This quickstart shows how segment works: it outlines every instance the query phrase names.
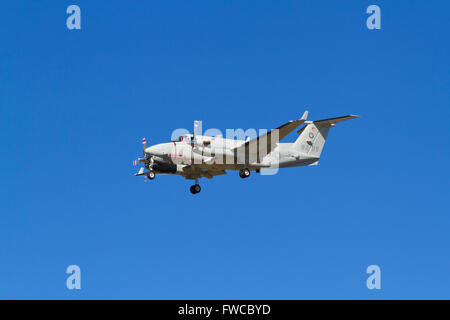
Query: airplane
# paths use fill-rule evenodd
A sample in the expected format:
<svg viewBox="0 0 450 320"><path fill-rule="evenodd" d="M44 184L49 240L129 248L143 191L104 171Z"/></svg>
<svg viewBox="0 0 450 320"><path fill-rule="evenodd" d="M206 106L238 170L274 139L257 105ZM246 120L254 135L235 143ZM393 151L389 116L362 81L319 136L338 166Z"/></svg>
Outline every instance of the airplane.
<svg viewBox="0 0 450 320"><path fill-rule="evenodd" d="M212 180L214 176L226 174L226 170L239 171L240 178L248 178L253 170L259 174L261 169L273 169L317 165L321 154L330 128L339 122L360 117L355 115L350 115L313 121L307 121L308 111L305 111L301 118L297 120L292 120L252 140L232 139L223 138L221 135L207 136L197 134L198 130L198 121L194 122L193 134L185 134L170 142L158 144L148 147L146 139L142 139L143 147L143 157L134 161L134 165L141 163L145 165L134 176L143 176L151 180L155 179L156 175L165 174L179 175L187 179L194 180L195 184L190 187L191 194L196 194L202 191L197 179L204 177ZM280 143L279 141L303 124L304 126L296 132L300 134L294 143Z"/></svg>

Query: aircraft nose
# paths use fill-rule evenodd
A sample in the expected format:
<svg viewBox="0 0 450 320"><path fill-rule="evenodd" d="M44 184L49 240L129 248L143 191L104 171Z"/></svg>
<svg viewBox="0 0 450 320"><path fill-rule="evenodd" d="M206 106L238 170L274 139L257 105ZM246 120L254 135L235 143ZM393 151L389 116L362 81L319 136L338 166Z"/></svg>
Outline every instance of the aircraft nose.
<svg viewBox="0 0 450 320"><path fill-rule="evenodd" d="M147 154L154 155L158 155L157 152L157 148L154 148L157 146L153 146L146 148L145 151Z"/></svg>
<svg viewBox="0 0 450 320"><path fill-rule="evenodd" d="M156 145L149 147L144 151L148 154L157 156L161 156L163 155L163 151L161 147L159 145Z"/></svg>

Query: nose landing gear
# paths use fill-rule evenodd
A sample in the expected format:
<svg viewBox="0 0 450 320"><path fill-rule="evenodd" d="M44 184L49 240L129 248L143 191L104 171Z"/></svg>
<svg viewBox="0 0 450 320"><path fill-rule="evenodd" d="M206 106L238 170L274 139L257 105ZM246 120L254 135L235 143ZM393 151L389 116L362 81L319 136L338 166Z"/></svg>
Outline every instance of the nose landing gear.
<svg viewBox="0 0 450 320"><path fill-rule="evenodd" d="M154 171L149 171L147 174L148 179L153 180L155 177L156 176Z"/></svg>

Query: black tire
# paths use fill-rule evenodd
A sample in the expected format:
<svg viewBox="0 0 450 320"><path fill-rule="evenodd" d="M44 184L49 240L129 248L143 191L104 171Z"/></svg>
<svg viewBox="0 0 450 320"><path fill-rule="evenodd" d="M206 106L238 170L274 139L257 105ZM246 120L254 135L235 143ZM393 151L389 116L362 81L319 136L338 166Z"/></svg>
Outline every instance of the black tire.
<svg viewBox="0 0 450 320"><path fill-rule="evenodd" d="M196 194L200 192L201 190L201 189L200 185L196 184L194 186L193 184L190 188L190 192L193 194Z"/></svg>
<svg viewBox="0 0 450 320"><path fill-rule="evenodd" d="M147 175L148 179L152 180L155 179L156 176L154 172L152 171L150 171Z"/></svg>
<svg viewBox="0 0 450 320"><path fill-rule="evenodd" d="M246 178L250 176L250 170L246 168L242 169L239 172L239 176L242 178Z"/></svg>

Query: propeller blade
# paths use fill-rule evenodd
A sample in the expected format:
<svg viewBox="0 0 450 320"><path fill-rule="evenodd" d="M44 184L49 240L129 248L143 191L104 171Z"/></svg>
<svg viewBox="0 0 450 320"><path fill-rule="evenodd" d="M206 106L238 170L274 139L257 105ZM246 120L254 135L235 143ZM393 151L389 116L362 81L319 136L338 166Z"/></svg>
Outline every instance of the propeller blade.
<svg viewBox="0 0 450 320"><path fill-rule="evenodd" d="M142 141L143 147L143 151L145 157L145 150L147 145L146 142L146 138L143 138Z"/></svg>
<svg viewBox="0 0 450 320"><path fill-rule="evenodd" d="M194 126L193 139L194 141L198 140L196 139L198 128L198 121L194 121Z"/></svg>

